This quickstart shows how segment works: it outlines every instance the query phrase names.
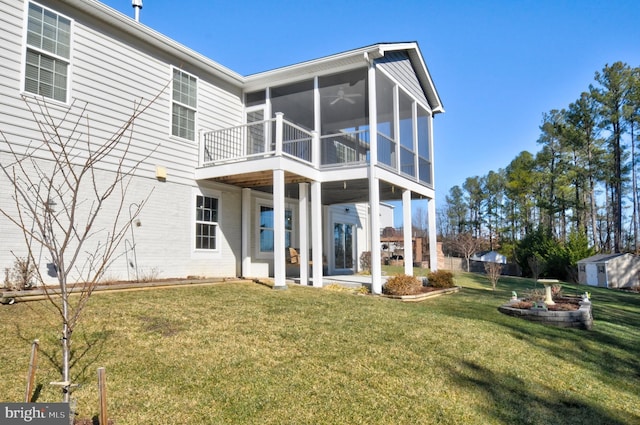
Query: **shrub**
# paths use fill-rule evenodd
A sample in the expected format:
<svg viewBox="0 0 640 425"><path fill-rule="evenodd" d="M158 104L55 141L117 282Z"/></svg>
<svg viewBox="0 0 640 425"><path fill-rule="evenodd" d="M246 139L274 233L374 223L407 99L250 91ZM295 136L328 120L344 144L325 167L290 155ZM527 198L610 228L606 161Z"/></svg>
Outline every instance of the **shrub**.
<svg viewBox="0 0 640 425"><path fill-rule="evenodd" d="M555 284L551 285L552 298L561 297L563 294L562 290L562 286L559 284Z"/></svg>
<svg viewBox="0 0 640 425"><path fill-rule="evenodd" d="M534 288L532 289L523 291L524 299L534 301L541 302L544 300L545 296L545 290L540 288Z"/></svg>
<svg viewBox="0 0 640 425"><path fill-rule="evenodd" d="M368 295L370 292L369 288L365 286L360 286L356 291L357 295L358 294Z"/></svg>
<svg viewBox="0 0 640 425"><path fill-rule="evenodd" d="M333 283L323 286L323 289L336 292L352 292L352 289L346 287L337 283Z"/></svg>
<svg viewBox="0 0 640 425"><path fill-rule="evenodd" d="M371 270L371 253L370 251L366 251L361 254L360 258L360 262L361 268L363 272L370 272Z"/></svg>
<svg viewBox="0 0 640 425"><path fill-rule="evenodd" d="M402 274L389 278L383 287L383 293L389 295L415 295L421 292L422 284L420 280L416 277L403 274Z"/></svg>
<svg viewBox="0 0 640 425"><path fill-rule="evenodd" d="M450 288L455 286L453 279L453 275L450 271L442 270L438 270L434 272L431 272L428 276L429 287L430 286L438 288Z"/></svg>
<svg viewBox="0 0 640 425"><path fill-rule="evenodd" d="M34 283L34 279L36 274L36 267L31 261L29 257L15 257L14 263L12 269L5 269L4 288L11 289L22 290L32 288Z"/></svg>

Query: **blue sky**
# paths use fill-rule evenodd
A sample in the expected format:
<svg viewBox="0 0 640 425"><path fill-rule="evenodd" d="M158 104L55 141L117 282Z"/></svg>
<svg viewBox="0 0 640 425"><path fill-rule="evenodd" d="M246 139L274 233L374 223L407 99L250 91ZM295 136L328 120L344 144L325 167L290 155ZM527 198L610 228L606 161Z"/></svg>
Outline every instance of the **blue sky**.
<svg viewBox="0 0 640 425"><path fill-rule="evenodd" d="M248 75L381 42L417 41L447 112L435 118L436 204L441 207L450 188L463 183L466 178L506 167L517 154L524 150L536 152L542 114L551 110L565 108L593 83L594 74L606 65L620 60L632 66L640 66L640 0L505 0L483 1L439 0L326 0L219 1L215 0L144 0L141 22L242 75ZM130 0L102 0L107 5L133 17Z"/></svg>

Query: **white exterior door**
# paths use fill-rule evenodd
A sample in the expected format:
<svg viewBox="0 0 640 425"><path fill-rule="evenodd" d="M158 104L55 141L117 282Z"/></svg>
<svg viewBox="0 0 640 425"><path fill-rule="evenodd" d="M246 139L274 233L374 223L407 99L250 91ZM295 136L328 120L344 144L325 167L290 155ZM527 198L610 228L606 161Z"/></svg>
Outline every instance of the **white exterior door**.
<svg viewBox="0 0 640 425"><path fill-rule="evenodd" d="M355 269L354 254L355 256L354 229L354 224L335 222L333 230L333 239L334 269L339 272L353 272Z"/></svg>
<svg viewBox="0 0 640 425"><path fill-rule="evenodd" d="M586 276L586 283L591 286L598 286L598 277L597 264L591 264L587 263L585 268Z"/></svg>

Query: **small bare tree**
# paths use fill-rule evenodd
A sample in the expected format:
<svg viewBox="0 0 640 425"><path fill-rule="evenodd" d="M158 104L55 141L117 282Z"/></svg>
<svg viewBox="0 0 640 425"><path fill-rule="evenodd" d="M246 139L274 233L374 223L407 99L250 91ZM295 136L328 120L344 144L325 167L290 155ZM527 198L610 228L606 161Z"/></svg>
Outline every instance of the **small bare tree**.
<svg viewBox="0 0 640 425"><path fill-rule="evenodd" d="M485 262L484 266L487 277L492 285L492 289L495 291L497 283L501 275L502 270L503 266L501 263L493 262Z"/></svg>
<svg viewBox="0 0 640 425"><path fill-rule="evenodd" d="M480 249L482 245L482 241L471 234L472 233L466 232L468 233L460 233L452 238L451 243L453 249L463 255L466 261L466 267L467 271L470 271L470 258Z"/></svg>
<svg viewBox="0 0 640 425"><path fill-rule="evenodd" d="M40 266L38 259L42 251L48 259L47 272L43 272L42 267L35 267L35 282L42 288L61 319L62 329L61 341L62 349L61 367L63 400L68 403L72 385L70 375L70 362L72 334L95 287L116 256L116 251L134 220L138 217L151 192L134 204L138 207L125 217L123 213L134 171L153 153L153 150L132 160L130 153L134 122L157 98L150 101L134 103L132 112L121 126L107 138L99 139L92 137L86 103L75 101L67 108L52 107L37 97L22 97L40 133L39 140L30 142L25 149L9 140L4 130L0 129L0 141L7 149L9 158L0 164L0 168L12 188L12 205L0 209L0 213L19 228L24 238L28 262ZM47 275L57 278L57 285L51 287L47 285ZM70 292L76 292L77 296L70 298Z"/></svg>
<svg viewBox="0 0 640 425"><path fill-rule="evenodd" d="M540 275L544 270L546 264L538 254L535 254L528 258L527 257L527 261L532 274L532 278L537 281Z"/></svg>

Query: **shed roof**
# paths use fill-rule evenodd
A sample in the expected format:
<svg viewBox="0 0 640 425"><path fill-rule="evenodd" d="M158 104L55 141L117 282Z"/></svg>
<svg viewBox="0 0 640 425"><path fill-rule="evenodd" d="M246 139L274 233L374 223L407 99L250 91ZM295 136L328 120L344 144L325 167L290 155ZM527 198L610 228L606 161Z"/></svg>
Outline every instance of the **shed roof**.
<svg viewBox="0 0 640 425"><path fill-rule="evenodd" d="M626 253L614 253L610 254L598 254L578 261L578 263L600 263L607 262L614 259L627 255L633 255Z"/></svg>

